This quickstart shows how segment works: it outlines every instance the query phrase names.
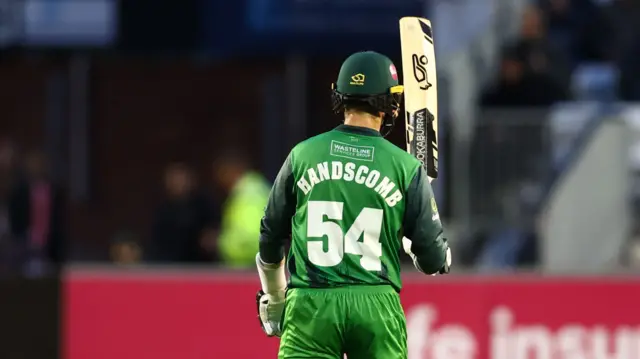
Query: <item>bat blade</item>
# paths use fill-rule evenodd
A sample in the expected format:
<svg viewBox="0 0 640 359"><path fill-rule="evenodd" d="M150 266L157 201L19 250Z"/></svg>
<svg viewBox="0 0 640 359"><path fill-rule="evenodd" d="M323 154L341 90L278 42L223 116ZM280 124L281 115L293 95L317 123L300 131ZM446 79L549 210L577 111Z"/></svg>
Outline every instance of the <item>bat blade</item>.
<svg viewBox="0 0 640 359"><path fill-rule="evenodd" d="M436 67L435 50L431 22L427 19L416 17L402 17L399 22L400 26L401 48L403 76L406 135L406 147L408 152L415 156L422 162L430 181L438 177L438 123Z"/></svg>

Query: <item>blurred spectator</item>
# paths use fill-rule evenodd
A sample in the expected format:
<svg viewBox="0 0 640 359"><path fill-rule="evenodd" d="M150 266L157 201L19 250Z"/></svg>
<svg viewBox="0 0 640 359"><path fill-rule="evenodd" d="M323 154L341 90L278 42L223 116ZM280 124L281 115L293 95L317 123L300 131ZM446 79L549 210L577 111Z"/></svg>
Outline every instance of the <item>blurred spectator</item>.
<svg viewBox="0 0 640 359"><path fill-rule="evenodd" d="M531 106L548 106L558 101L566 100L568 96L568 89L553 79L551 75L545 72L548 60L541 54L527 54L522 47L510 47L505 49L502 57L499 78L492 88L483 95L482 102L483 106L501 106L508 107ZM529 65L525 63L527 56L531 56Z"/></svg>
<svg viewBox="0 0 640 359"><path fill-rule="evenodd" d="M526 204L521 192L520 185L513 185L501 190L505 193L501 196L502 216L501 223L495 223L491 230L487 233L477 262L481 268L486 270L505 269L512 269L523 266L531 266L538 263L538 245L534 227L534 221L535 215L530 204Z"/></svg>
<svg viewBox="0 0 640 359"><path fill-rule="evenodd" d="M614 0L604 7L604 12L607 22L611 27L612 32L608 40L611 45L610 51L613 59L616 64L620 69L620 95L623 100L640 100L640 66L638 66L638 58L640 58L640 1L636 0Z"/></svg>
<svg viewBox="0 0 640 359"><path fill-rule="evenodd" d="M561 49L553 45L549 40L542 11L536 6L530 5L526 9L523 15L520 36L515 45L521 59L524 63L526 72L538 76L545 76L550 82L555 82L562 87L568 88L570 82L571 70L568 63L567 56L563 53Z"/></svg>
<svg viewBox="0 0 640 359"><path fill-rule="evenodd" d="M8 269L7 266L11 259L11 248L9 218L9 201L10 193L16 170L15 159L15 148L9 140L5 140L0 143L0 272Z"/></svg>
<svg viewBox="0 0 640 359"><path fill-rule="evenodd" d="M577 50L576 48L579 41L577 38L581 35L579 22L581 20L572 9L571 0L547 0L542 2L542 6L547 16L547 24L550 41L559 48L564 49L567 55L569 55L570 61L575 64L578 60Z"/></svg>
<svg viewBox="0 0 640 359"><path fill-rule="evenodd" d="M555 48L563 50L569 61L573 67L583 61L605 61L609 59L608 50L610 32L599 8L590 1L580 0L542 0L541 4L547 18L549 40Z"/></svg>
<svg viewBox="0 0 640 359"><path fill-rule="evenodd" d="M565 57L548 41L543 19L539 8L531 4L525 11L523 16L520 37L515 43L505 48L502 57L498 81L482 98L482 104L486 106L547 106L559 101L568 99L569 95L570 71Z"/></svg>
<svg viewBox="0 0 640 359"><path fill-rule="evenodd" d="M258 241L260 230L260 221L263 216L270 190L270 185L263 175L251 169L245 156L235 152L222 155L214 164L214 177L218 185L223 189L227 196L223 209L222 224L219 239L219 247L221 258L226 265L237 267L249 267L255 265L255 257L258 250Z"/></svg>
<svg viewBox="0 0 640 359"><path fill-rule="evenodd" d="M178 262L182 263L210 261L215 260L216 254L209 242L211 241L211 227L215 225L218 216L211 197L196 187L194 175L189 167L183 163L173 163L167 167L164 175L165 197L163 201L157 208L154 216L150 249L150 260L158 262Z"/></svg>
<svg viewBox="0 0 640 359"><path fill-rule="evenodd" d="M15 146L10 140L7 139L0 141L0 189L4 193L8 192L18 170L17 166L16 153Z"/></svg>
<svg viewBox="0 0 640 359"><path fill-rule="evenodd" d="M62 191L49 177L49 165L45 154L39 151L31 151L25 158L25 164L24 173L12 187L9 200L9 221L12 234L12 240L15 245L14 258L22 265L27 265L26 270L36 274L44 271L51 266L56 267L62 263L64 255L65 232L64 227L65 222L64 215L65 211Z"/></svg>
<svg viewBox="0 0 640 359"><path fill-rule="evenodd" d="M530 4L524 12L519 39L514 43L506 47L503 51L498 81L491 90L482 97L482 104L486 106L547 106L559 101L568 99L569 95L570 71L566 59L548 40L545 26L540 8Z"/></svg>
<svg viewBox="0 0 640 359"><path fill-rule="evenodd" d="M113 263L117 265L125 265L123 266L138 264L140 263L142 256L142 250L139 244L139 241L134 234L125 231L115 235L111 243L110 250L110 258Z"/></svg>

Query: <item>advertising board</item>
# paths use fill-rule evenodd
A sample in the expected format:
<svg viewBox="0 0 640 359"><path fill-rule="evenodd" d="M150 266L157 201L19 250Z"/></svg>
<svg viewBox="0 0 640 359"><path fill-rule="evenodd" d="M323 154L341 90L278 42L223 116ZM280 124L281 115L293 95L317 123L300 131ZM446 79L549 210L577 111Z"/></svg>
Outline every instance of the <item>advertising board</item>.
<svg viewBox="0 0 640 359"><path fill-rule="evenodd" d="M640 281L631 279L598 278L463 277L435 278L411 275L406 278L402 298L407 317L409 359L640 359ZM259 326L255 311L255 293L258 287L257 274L196 274L167 272L152 274L69 274L64 285L65 305L65 333L64 350L66 359L149 358L159 359L242 358L277 357L278 339L265 337Z"/></svg>

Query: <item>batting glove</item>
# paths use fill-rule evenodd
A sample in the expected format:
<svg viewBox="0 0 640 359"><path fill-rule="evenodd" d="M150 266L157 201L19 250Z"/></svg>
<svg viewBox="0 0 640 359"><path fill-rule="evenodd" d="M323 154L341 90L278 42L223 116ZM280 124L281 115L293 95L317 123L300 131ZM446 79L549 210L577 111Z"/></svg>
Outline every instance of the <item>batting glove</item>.
<svg viewBox="0 0 640 359"><path fill-rule="evenodd" d="M433 274L433 275L440 274L448 274L450 270L450 267L452 262L451 249L447 247L445 263L443 267L443 268L440 269L438 273Z"/></svg>
<svg viewBox="0 0 640 359"><path fill-rule="evenodd" d="M258 316L261 326L266 335L270 337L274 336L279 337L282 335L282 321L284 313L285 299L285 295L284 291L273 295L271 294L266 294L262 289L257 293L256 297Z"/></svg>
<svg viewBox="0 0 640 359"><path fill-rule="evenodd" d="M403 248L406 254L410 256L413 262L415 267L420 271L424 273L419 264L416 256L411 250L411 244L412 244L411 240L406 237L402 237L402 242ZM434 276L440 274L449 274L450 268L452 261L451 249L447 248L445 256L445 262L442 268L438 272L434 273L425 273L430 274Z"/></svg>

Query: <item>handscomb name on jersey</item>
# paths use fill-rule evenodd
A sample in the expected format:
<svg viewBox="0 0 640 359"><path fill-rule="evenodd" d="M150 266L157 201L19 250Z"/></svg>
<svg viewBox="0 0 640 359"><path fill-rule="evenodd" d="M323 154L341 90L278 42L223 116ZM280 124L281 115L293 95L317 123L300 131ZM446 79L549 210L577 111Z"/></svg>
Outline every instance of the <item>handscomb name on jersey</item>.
<svg viewBox="0 0 640 359"><path fill-rule="evenodd" d="M348 182L354 182L365 186L373 190L383 197L388 206L393 207L404 198L402 193L396 184L391 181L388 176L383 176L379 171L370 169L365 165L359 166L352 162L327 161L318 164L314 167L308 169L305 174L297 181L297 185L304 194L308 195L313 187L322 182L329 180L340 180Z"/></svg>

